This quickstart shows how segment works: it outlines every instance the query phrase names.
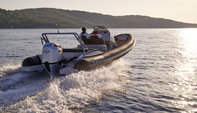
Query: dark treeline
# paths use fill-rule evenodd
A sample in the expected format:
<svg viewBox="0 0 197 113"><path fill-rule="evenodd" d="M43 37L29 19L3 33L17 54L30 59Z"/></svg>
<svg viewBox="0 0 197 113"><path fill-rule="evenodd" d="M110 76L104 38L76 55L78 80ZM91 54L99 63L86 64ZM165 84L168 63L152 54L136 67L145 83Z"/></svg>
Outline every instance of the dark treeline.
<svg viewBox="0 0 197 113"><path fill-rule="evenodd" d="M58 9L48 8L36 8L38 9L34 9L12 10L8 10L0 9L0 28L12 28L10 27L19 28L56 28L56 24L58 24L58 27L63 28L78 28L82 26L93 27L91 26L98 25L106 25L107 27L116 28L182 28L197 27L197 24L192 24L174 21L173 20L158 18L154 18L146 16L133 15L125 16L117 16L105 15L97 13L93 13L81 11L74 11Z"/></svg>

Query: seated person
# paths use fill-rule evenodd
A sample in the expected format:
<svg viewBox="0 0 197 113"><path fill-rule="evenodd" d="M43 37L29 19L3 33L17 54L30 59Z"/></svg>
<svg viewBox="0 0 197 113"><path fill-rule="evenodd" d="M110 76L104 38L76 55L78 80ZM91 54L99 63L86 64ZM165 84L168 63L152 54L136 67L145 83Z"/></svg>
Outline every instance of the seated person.
<svg viewBox="0 0 197 113"><path fill-rule="evenodd" d="M82 27L82 33L81 31L80 36L85 44L89 44L90 43L89 40L90 35L87 33L86 34L87 28L86 27Z"/></svg>
<svg viewBox="0 0 197 113"><path fill-rule="evenodd" d="M89 40L90 39L91 44L105 44L105 42L102 36L99 32L99 28L97 27L92 28L95 30L90 34Z"/></svg>

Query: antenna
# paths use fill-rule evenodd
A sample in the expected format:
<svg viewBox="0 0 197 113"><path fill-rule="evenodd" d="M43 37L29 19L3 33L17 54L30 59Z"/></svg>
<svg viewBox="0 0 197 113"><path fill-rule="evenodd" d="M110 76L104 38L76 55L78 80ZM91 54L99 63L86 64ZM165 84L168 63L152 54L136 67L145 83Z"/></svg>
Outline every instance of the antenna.
<svg viewBox="0 0 197 113"><path fill-rule="evenodd" d="M57 25L56 23L57 31L59 33L58 23Z"/></svg>

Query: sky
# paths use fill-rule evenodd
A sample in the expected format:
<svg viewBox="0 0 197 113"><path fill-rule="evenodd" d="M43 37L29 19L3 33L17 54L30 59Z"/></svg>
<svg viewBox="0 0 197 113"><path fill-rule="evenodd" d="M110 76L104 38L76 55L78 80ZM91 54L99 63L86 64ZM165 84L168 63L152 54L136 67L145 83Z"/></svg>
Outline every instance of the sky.
<svg viewBox="0 0 197 113"><path fill-rule="evenodd" d="M62 9L77 10L84 11L93 12L111 15L117 16L128 15L141 15L154 17L159 18L164 18L189 23L197 23L197 0L0 0L0 8L8 10L22 9L31 8L38 8L45 7Z"/></svg>

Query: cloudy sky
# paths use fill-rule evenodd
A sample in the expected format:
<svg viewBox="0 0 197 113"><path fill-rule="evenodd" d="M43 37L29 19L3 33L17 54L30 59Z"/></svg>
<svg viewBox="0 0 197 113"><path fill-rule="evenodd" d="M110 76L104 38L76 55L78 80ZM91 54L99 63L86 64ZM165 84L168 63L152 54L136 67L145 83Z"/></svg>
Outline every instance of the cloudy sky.
<svg viewBox="0 0 197 113"><path fill-rule="evenodd" d="M75 10L79 10L83 11L94 12L118 16L119 15L144 15L154 17L158 17L176 20L179 21L191 23L197 23L197 0L0 0L0 8L5 9L13 10L14 9L36 8L44 7L57 8Z"/></svg>

